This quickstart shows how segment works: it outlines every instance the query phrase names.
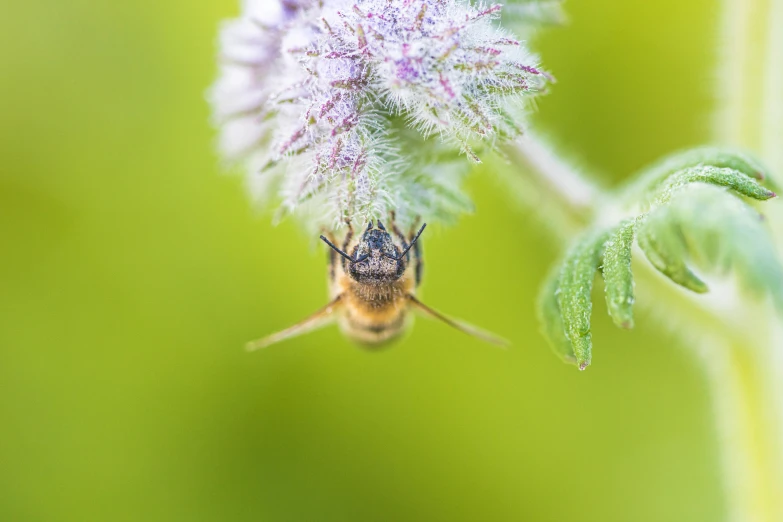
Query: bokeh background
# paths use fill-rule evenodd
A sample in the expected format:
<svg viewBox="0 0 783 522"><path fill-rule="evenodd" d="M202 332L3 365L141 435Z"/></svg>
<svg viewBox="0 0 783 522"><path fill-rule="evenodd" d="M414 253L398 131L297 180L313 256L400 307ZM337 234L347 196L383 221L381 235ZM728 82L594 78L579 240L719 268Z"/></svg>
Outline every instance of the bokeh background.
<svg viewBox="0 0 783 522"><path fill-rule="evenodd" d="M0 521L344 521L722 521L724 504L710 400L695 358L643 310L633 333L615 330L597 298L594 365L584 374L557 361L538 334L533 305L538 285L558 253L532 210L520 208L488 171L469 180L477 211L450 228L427 228L424 296L431 305L510 337L514 348L503 352L421 318L407 340L382 353L364 353L331 328L252 355L241 350L244 342L291 324L326 302L325 252L290 221L273 228L269 214L251 208L241 178L220 173L204 92L215 76L216 24L238 12L238 0L101 2L48 0L5 4L0 19ZM569 0L569 24L545 31L533 44L559 82L540 104L534 125L611 185L672 149L708 141L714 100L717 1Z"/></svg>

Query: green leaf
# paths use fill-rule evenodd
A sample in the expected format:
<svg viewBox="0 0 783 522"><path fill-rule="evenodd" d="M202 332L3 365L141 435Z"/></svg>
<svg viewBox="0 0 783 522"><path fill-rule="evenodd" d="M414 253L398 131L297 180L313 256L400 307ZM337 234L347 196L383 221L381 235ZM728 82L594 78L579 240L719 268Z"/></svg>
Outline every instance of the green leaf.
<svg viewBox="0 0 783 522"><path fill-rule="evenodd" d="M645 169L637 176L637 181L632 184L637 190L648 191L655 188L663 181L679 171L691 168L709 166L719 168L726 168L735 170L747 176L760 181L768 179L768 170L757 160L745 152L709 146L678 152L666 157Z"/></svg>
<svg viewBox="0 0 783 522"><path fill-rule="evenodd" d="M558 292L560 284L560 271L558 267L552 270L541 290L538 301L538 314L543 334L558 357L565 362L572 364L578 364L571 342L566 335L558 299Z"/></svg>
<svg viewBox="0 0 783 522"><path fill-rule="evenodd" d="M602 231L588 234L584 239L576 244L566 255L560 274L560 282L558 290L558 304L561 311L565 332L572 344L579 368L583 370L590 364L592 347L591 334L591 314L592 310L591 293L596 271L599 265L603 251L603 246L608 236L608 232Z"/></svg>
<svg viewBox="0 0 783 522"><path fill-rule="evenodd" d="M629 329L633 327L634 280L631 266L632 250L636 220L627 220L617 228L606 243L603 258L602 273L605 284L606 300L609 313L617 327Z"/></svg>
<svg viewBox="0 0 783 522"><path fill-rule="evenodd" d="M673 222L668 207L662 207L648 216L638 231L637 242L651 264L660 272L676 283L697 293L706 293L708 289L707 285L692 272L687 266L684 259L686 252L679 229Z"/></svg>
<svg viewBox="0 0 783 522"><path fill-rule="evenodd" d="M673 282L697 293L708 292L707 285L687 266L693 262L700 270L723 273L734 270L744 288L771 296L783 314L783 269L761 216L744 200L734 194L763 201L775 197L775 193L760 185L756 180L763 179L765 172L755 160L744 154L712 148L702 148L670 157L644 172L644 178L621 193L629 199L622 205L611 205L604 216L599 216L600 227L580 238L568 252L558 272L549 278L539 301L539 315L548 339L560 357L584 369L591 363L591 295L596 269L600 266L604 278L608 311L616 325L627 328L633 327L634 283L632 257L634 239L654 267ZM631 210L635 213L619 217L617 225L607 229L607 216Z"/></svg>
<svg viewBox="0 0 783 522"><path fill-rule="evenodd" d="M738 171L731 169L705 166L685 169L677 172L668 179L656 200L657 204L666 203L680 188L693 183L704 183L728 188L742 195L759 200L767 200L773 198L776 194L760 185L756 180Z"/></svg>
<svg viewBox="0 0 783 522"><path fill-rule="evenodd" d="M738 199L717 188L703 185L696 185L677 195L661 213L670 226L680 229L688 249L688 254L702 270L721 273L734 272L739 278L743 287L756 293L770 295L778 306L783 308L783 269L778 255L762 218L754 209Z"/></svg>

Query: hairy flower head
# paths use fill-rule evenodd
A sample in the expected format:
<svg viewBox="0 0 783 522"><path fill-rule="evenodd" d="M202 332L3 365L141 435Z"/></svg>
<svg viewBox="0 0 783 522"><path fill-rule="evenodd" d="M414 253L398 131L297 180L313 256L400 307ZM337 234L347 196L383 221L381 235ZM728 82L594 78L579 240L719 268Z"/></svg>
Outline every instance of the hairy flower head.
<svg viewBox="0 0 783 522"><path fill-rule="evenodd" d="M278 193L283 213L295 211L308 215L316 226L335 226L347 220L366 221L396 211L401 221L412 221L417 214L430 218L449 218L470 206L458 187L467 162L456 160L459 153L478 163L480 152L519 134L525 98L543 92L549 79L521 41L499 27L500 5L473 4L462 0L245 0L241 17L226 24L221 35L221 74L210 95L221 134L221 150L228 159L245 161L259 193L266 198Z"/></svg>

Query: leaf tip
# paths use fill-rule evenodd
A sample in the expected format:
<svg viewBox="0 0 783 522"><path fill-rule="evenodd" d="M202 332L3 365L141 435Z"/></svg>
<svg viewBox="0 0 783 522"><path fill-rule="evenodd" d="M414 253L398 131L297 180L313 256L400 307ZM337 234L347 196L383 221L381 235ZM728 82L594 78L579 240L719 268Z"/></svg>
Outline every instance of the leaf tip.
<svg viewBox="0 0 783 522"><path fill-rule="evenodd" d="M706 283L705 283L699 279L695 279L690 281L686 287L696 293L701 294L705 294L709 292L709 288Z"/></svg>

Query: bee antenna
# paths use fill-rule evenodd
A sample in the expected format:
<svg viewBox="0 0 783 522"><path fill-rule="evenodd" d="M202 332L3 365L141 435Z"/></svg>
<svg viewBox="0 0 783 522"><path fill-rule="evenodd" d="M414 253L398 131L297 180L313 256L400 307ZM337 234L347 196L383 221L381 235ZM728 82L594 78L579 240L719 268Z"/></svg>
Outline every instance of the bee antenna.
<svg viewBox="0 0 783 522"><path fill-rule="evenodd" d="M379 220L377 224L379 229L383 231L386 231L386 229L380 220Z"/></svg>
<svg viewBox="0 0 783 522"><path fill-rule="evenodd" d="M415 244L426 227L427 225L425 222L407 247L396 259L398 261L403 259Z"/></svg>
<svg viewBox="0 0 783 522"><path fill-rule="evenodd" d="M334 250L346 259L353 263L357 261L353 259L353 258L333 244L325 237L321 234L320 239L322 240Z"/></svg>
<svg viewBox="0 0 783 522"><path fill-rule="evenodd" d="M373 228L373 222L371 219L368 224L367 230L369 231L370 230Z"/></svg>

